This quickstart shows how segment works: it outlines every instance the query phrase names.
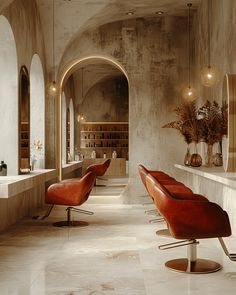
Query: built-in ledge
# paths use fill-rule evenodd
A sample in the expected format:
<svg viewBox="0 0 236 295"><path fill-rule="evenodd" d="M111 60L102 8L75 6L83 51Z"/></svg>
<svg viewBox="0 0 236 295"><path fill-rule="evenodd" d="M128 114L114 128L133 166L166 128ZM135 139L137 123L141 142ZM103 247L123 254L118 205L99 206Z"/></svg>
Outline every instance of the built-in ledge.
<svg viewBox="0 0 236 295"><path fill-rule="evenodd" d="M179 169L183 170L196 175L212 180L230 187L235 188L236 188L236 173L230 172L226 173L225 171L224 173L223 167L195 167L197 168L193 167L186 166L179 164L175 164L174 166Z"/></svg>
<svg viewBox="0 0 236 295"><path fill-rule="evenodd" d="M74 161L67 164L64 164L62 168L62 179L63 177L63 180L66 175L70 175L75 171L79 169L82 169L83 161Z"/></svg>
<svg viewBox="0 0 236 295"><path fill-rule="evenodd" d="M28 174L12 176L0 176L0 198L9 198L16 195L20 194L41 184L57 178L59 172L55 169L40 169L42 170L37 170L33 171Z"/></svg>

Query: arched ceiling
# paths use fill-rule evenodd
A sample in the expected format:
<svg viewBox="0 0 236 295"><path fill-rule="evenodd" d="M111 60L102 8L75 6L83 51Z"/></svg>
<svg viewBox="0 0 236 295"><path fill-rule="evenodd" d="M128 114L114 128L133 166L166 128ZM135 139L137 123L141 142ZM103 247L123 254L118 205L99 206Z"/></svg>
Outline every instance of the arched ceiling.
<svg viewBox="0 0 236 295"><path fill-rule="evenodd" d="M92 27L96 27L110 22L132 18L143 17L161 17L154 13L158 11L163 11L165 15L187 15L187 9L186 0L122 0L55 0L55 25L54 29L55 37L55 53L56 65L58 65L65 50L65 49L78 33L86 30ZM52 18L52 0L36 0L40 12L44 34L47 46L47 55L48 61L52 60L52 42L50 47L50 41L52 41L52 30L53 25ZM192 0L193 7L197 7L200 1L201 0ZM135 13L131 16L126 14L129 10Z"/></svg>
<svg viewBox="0 0 236 295"><path fill-rule="evenodd" d="M65 49L78 33L87 30L88 28L95 27L111 22L133 18L145 17L162 17L166 15L171 15L176 16L187 15L187 5L188 1L184 0L101 0L55 0L55 23L54 27L55 39L55 57L56 65L59 63ZM39 10L45 39L46 49L46 54L49 67L51 63L53 54L52 45L53 27L52 14L53 0L36 0ZM0 0L0 12L13 1L14 0ZM197 7L202 0L192 0L193 5L193 9ZM157 11L162 11L165 13L161 16L156 14ZM134 15L126 15L128 11L132 11Z"/></svg>

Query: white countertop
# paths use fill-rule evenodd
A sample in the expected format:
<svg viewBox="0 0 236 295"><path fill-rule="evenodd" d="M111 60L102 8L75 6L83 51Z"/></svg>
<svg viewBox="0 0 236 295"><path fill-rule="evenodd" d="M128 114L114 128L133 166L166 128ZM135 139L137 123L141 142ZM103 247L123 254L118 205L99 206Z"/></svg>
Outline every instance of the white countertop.
<svg viewBox="0 0 236 295"><path fill-rule="evenodd" d="M224 172L224 171L223 167L210 167L210 168L202 166L203 167L194 167L186 166L179 164L177 164L173 165L177 168L196 175L207 178L214 181L224 184L233 188L236 188L236 173L234 172Z"/></svg>
<svg viewBox="0 0 236 295"><path fill-rule="evenodd" d="M32 171L28 174L16 175L10 176L0 176L0 198L8 198L10 197L21 193L36 186L41 184L42 182L46 182L57 177L58 175L57 170L55 169L41 169Z"/></svg>

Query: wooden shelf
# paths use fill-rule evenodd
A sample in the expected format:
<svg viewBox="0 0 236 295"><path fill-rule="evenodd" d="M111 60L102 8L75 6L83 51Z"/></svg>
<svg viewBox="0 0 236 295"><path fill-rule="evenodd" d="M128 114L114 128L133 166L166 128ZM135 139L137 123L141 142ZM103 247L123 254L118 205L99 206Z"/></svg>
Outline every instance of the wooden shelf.
<svg viewBox="0 0 236 295"><path fill-rule="evenodd" d="M128 140L129 142L128 135L128 122L85 122L81 124L80 139L81 144L80 148L83 153L85 157L90 158L91 154L91 150L95 150L97 158L103 158L103 153L106 153L107 158L112 157L112 151L117 150L117 158L124 158L128 159ZM104 143L115 144L112 146L101 146L106 144ZM94 144L101 142L100 146L93 146ZM92 138L97 136L103 137L101 138ZM89 136L91 138L84 138ZM121 138L116 138L119 136Z"/></svg>

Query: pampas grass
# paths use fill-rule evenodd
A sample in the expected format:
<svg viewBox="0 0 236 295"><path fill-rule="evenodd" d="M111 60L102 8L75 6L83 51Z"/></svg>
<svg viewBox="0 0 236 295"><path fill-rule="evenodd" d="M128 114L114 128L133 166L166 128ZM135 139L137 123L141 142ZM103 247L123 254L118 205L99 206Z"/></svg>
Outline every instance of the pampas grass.
<svg viewBox="0 0 236 295"><path fill-rule="evenodd" d="M181 104L181 105L174 110L177 117L177 120L164 125L163 128L173 128L179 131L184 138L185 141L188 145L192 142L199 143L197 142L203 141L209 144L213 144L222 140L223 135L227 135L228 115L228 107L226 103L223 103L221 107L219 105L216 101L211 102L207 100L207 101L201 108L197 109L194 101Z"/></svg>

